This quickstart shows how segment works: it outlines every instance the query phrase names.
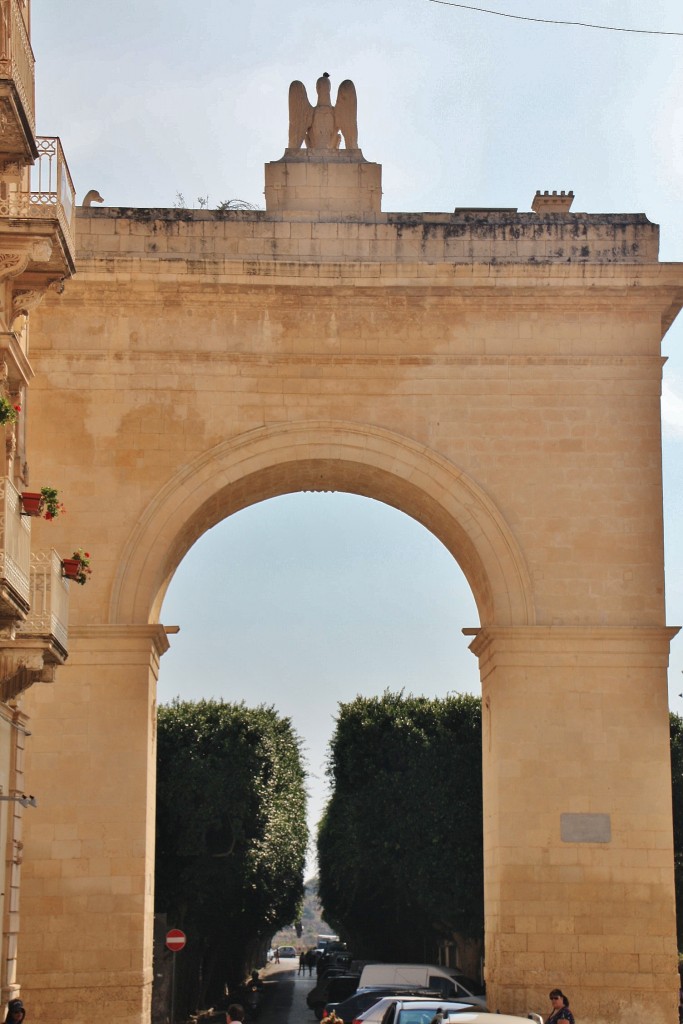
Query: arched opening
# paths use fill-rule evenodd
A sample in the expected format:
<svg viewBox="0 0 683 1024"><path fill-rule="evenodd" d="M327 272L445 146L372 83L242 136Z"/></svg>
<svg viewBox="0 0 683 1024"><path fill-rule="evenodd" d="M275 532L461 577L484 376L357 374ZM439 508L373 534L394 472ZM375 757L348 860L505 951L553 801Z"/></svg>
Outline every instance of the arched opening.
<svg viewBox="0 0 683 1024"><path fill-rule="evenodd" d="M480 692L477 664L459 630L478 624L477 610L468 583L449 552L433 535L407 516L379 502L349 494L296 494L271 499L238 512L202 536L181 563L168 589L162 609L163 622L181 626L161 664L158 700L211 698L271 704L290 718L304 741L310 776L309 828L316 826L326 795L324 762L338 704L358 695L378 696L386 689L433 697L455 692Z"/></svg>
<svg viewBox="0 0 683 1024"><path fill-rule="evenodd" d="M237 511L201 536L180 564L166 592L161 612L162 622L181 626L161 662L158 701L216 699L253 708L265 703L290 720L302 740L307 776L309 844L305 880L317 875L316 847L317 827L330 794L325 769L340 704L352 702L357 697L380 697L385 690L432 698L480 690L477 663L460 628L478 625L478 613L469 585L450 552L420 523L386 504L350 493L294 493L265 500ZM461 777L459 789L480 788L480 776ZM278 940L308 946L316 940L297 939L292 931ZM476 975L479 965L476 950L471 962L458 963ZM455 943L449 934L450 950L455 958ZM159 902L156 911L166 912L166 903ZM436 959L436 937L430 960Z"/></svg>
<svg viewBox="0 0 683 1024"><path fill-rule="evenodd" d="M178 564L195 541L214 525L233 513L268 498L298 491L343 491L376 499L416 519L439 539L460 565L472 590L482 625L531 625L534 621L532 589L526 566L513 534L500 512L480 488L450 462L406 438L376 429L323 422L260 429L210 450L178 473L151 503L129 539L113 586L110 607L110 623L142 623L158 621L165 591Z"/></svg>

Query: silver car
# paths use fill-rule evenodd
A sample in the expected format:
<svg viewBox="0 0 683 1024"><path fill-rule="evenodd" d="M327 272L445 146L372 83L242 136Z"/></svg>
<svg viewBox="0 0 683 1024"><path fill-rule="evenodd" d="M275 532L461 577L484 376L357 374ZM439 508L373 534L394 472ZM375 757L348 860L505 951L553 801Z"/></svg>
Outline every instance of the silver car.
<svg viewBox="0 0 683 1024"><path fill-rule="evenodd" d="M470 1003L434 998L388 996L381 999L373 1006L353 1020L353 1024L430 1024L439 1014L439 1021L451 1016L460 1021L461 1014L466 1014L470 1024L481 1024L473 1018L481 1018L484 1024L489 1024L490 1018L487 1011ZM495 1024L500 1024L497 1017Z"/></svg>

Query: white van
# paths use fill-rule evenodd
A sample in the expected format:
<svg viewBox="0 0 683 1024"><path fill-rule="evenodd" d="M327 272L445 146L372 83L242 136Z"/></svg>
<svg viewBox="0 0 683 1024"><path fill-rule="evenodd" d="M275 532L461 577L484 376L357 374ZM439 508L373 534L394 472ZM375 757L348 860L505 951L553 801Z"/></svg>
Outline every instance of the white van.
<svg viewBox="0 0 683 1024"><path fill-rule="evenodd" d="M405 985L415 987L421 987L440 992L444 999L465 1001L484 1007L486 1006L486 997L471 990L476 989L480 993L482 987L471 981L455 969L439 965L411 964L390 964L376 963L364 966L360 977L359 988L384 985Z"/></svg>

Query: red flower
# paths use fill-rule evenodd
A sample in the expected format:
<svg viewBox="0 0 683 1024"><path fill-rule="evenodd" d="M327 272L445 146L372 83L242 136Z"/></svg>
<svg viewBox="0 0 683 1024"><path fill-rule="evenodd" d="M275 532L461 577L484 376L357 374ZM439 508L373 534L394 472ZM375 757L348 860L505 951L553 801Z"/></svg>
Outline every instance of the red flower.
<svg viewBox="0 0 683 1024"><path fill-rule="evenodd" d="M14 408L16 412L20 412L21 410L21 406L20 404L16 404L15 403Z"/></svg>

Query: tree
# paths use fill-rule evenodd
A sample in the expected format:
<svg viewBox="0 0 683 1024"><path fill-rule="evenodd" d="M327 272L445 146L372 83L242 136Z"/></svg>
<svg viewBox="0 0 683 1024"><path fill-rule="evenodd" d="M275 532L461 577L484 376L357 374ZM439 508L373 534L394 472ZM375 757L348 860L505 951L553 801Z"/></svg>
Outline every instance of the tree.
<svg viewBox="0 0 683 1024"><path fill-rule="evenodd" d="M670 743L671 759L674 850L675 888L676 896L678 950L683 949L683 718L670 712Z"/></svg>
<svg viewBox="0 0 683 1024"><path fill-rule="evenodd" d="M189 983L188 1005L204 1005L221 997L224 982L237 983L253 964L258 949L279 927L295 918L303 893L303 871L307 840L304 780L300 742L288 719L279 717L272 707L249 708L220 701L176 702L158 708L157 838L156 843L156 910L188 934L188 952L195 968L195 984Z"/></svg>
<svg viewBox="0 0 683 1024"><path fill-rule="evenodd" d="M438 940L459 940L461 946L480 951L483 934L483 839L481 761L481 701L467 694L434 700L386 692L381 698L359 698L341 706L331 746L328 771L334 789L319 828L318 843L320 894L324 916L348 941L356 956L392 960L424 961L434 956Z"/></svg>
<svg viewBox="0 0 683 1024"><path fill-rule="evenodd" d="M359 699L341 706L327 768L334 788L318 833L319 891L325 919L347 939L357 955L389 960L428 960L435 940L456 937L464 946L480 943L483 935L483 887L481 787L481 706L478 698L463 696L434 701L386 693L380 699ZM671 713L670 726L675 878L679 949L683 949L683 718Z"/></svg>

